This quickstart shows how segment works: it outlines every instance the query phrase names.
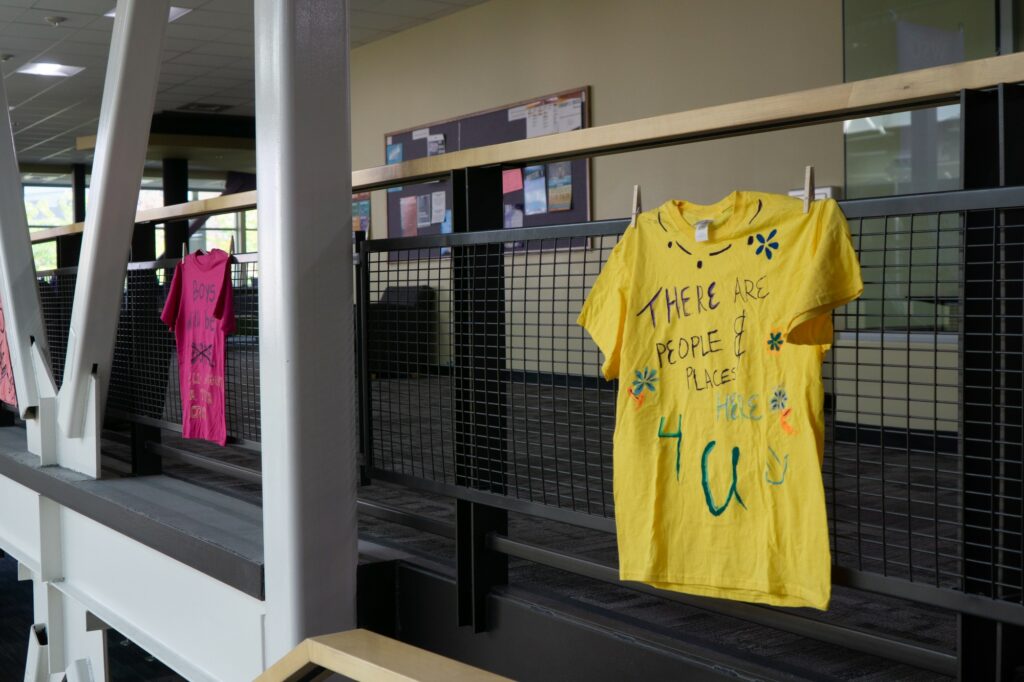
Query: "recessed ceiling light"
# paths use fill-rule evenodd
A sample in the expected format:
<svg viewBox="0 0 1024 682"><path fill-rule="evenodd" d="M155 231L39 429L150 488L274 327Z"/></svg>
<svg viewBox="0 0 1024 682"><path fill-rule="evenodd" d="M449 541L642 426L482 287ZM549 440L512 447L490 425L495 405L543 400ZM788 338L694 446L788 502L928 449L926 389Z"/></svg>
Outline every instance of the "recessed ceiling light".
<svg viewBox="0 0 1024 682"><path fill-rule="evenodd" d="M191 8L186 8L171 6L169 9L168 23L172 22L192 11ZM116 8L105 13L104 16L114 18L116 13Z"/></svg>
<svg viewBox="0 0 1024 682"><path fill-rule="evenodd" d="M26 64L17 69L16 72L26 74L46 76L69 77L77 74L84 70L84 67L72 66L53 63L35 62Z"/></svg>

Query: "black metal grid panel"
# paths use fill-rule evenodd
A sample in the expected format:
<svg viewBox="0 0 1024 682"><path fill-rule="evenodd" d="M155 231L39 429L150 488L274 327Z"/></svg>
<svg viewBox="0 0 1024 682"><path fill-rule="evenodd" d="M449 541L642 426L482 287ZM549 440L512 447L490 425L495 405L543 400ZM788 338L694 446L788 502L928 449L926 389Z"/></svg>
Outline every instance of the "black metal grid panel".
<svg viewBox="0 0 1024 682"><path fill-rule="evenodd" d="M175 425L181 424L181 404L174 336L159 318L168 293L174 261L161 261L158 268L153 264L133 264L127 275L120 317L107 405L110 411L121 416L147 418ZM256 441L260 440L258 309L258 266L254 261L232 264L233 298L238 330L226 341L226 423L228 435L239 440Z"/></svg>
<svg viewBox="0 0 1024 682"><path fill-rule="evenodd" d="M833 560L836 565L959 590L963 576L961 511L963 495L959 449L959 332L962 326L961 261L962 215L958 212L868 218L850 221L865 283L864 295L835 313L836 337L823 369L828 397L826 451L823 468L832 538Z"/></svg>
<svg viewBox="0 0 1024 682"><path fill-rule="evenodd" d="M376 470L504 493L518 499L603 517L613 516L611 489L611 438L614 427L615 385L599 379L600 355L575 319L587 292L618 237L614 234L588 240L539 239L453 246L440 258L436 248L369 253L368 340L372 408L373 466Z"/></svg>
<svg viewBox="0 0 1024 682"><path fill-rule="evenodd" d="M1005 222L1006 211L984 211L995 236L978 246L988 288L971 288L970 249L964 246L967 212L951 208L957 199L948 195L917 201L916 206L939 205L941 212L878 215L899 205L850 221L867 288L861 299L835 312L836 340L823 368L827 398L824 476L835 564L841 567L962 591L980 565L992 588L981 592L1019 604L1021 567L1021 265L1019 228ZM367 248L373 470L402 479L484 489L528 502L604 518L612 517L611 440L614 424L614 385L598 379L600 356L574 319L622 226L603 236L591 230L591 248L565 248L566 229L549 228L550 237L511 241L502 233L385 240ZM973 352L994 369L995 397L978 412L962 397L986 377L964 372ZM413 287L429 287L428 304L420 309L397 304ZM460 438L477 466L457 468ZM973 422L995 433L992 441L970 435ZM494 293L503 301L500 321L494 317ZM491 362L497 347L505 363L496 369ZM964 194L964 201L981 202L994 199ZM436 257L442 243L452 257ZM500 261L495 262L493 244L500 245Z"/></svg>
<svg viewBox="0 0 1024 682"><path fill-rule="evenodd" d="M52 370L55 383L59 389L62 381L72 306L77 275L77 267L68 267L39 273L37 279L44 322L46 329Z"/></svg>

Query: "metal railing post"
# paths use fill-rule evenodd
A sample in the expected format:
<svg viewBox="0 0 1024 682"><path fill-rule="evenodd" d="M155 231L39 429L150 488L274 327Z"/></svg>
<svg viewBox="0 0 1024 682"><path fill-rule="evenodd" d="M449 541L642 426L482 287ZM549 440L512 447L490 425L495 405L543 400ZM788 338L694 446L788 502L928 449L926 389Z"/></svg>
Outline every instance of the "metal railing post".
<svg viewBox="0 0 1024 682"><path fill-rule="evenodd" d="M505 319L504 242L455 247L452 254L453 324L453 375L455 438L455 479L457 485L505 494L508 451L507 381ZM485 544L488 532L507 532L507 511L460 499L457 509L457 560L459 625L471 625L477 633L486 629L486 594L492 586L507 583L508 565L506 556L493 553ZM501 167L467 169L453 173L453 228L455 232L485 231L502 227Z"/></svg>

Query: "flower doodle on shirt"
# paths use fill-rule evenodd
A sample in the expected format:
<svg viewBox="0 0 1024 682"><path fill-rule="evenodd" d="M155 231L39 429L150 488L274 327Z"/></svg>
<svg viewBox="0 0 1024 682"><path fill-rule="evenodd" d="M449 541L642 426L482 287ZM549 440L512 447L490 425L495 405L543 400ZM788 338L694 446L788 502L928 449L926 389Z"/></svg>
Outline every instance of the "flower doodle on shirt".
<svg viewBox="0 0 1024 682"><path fill-rule="evenodd" d="M775 328L771 328L767 341L768 349L770 353L775 354L779 353L784 343L781 330Z"/></svg>
<svg viewBox="0 0 1024 682"><path fill-rule="evenodd" d="M632 391L634 395L638 396L642 394L645 389L652 393L655 392L655 388L654 383L658 381L657 374L657 370L645 367L643 371L635 370L635 379L632 383Z"/></svg>
<svg viewBox="0 0 1024 682"><path fill-rule="evenodd" d="M204 362L212 368L215 366L213 355L213 344L198 344L192 341L191 348L191 364L195 365Z"/></svg>
<svg viewBox="0 0 1024 682"><path fill-rule="evenodd" d="M788 397L783 386L778 386L774 391L770 399L770 409L773 411L779 411L786 408Z"/></svg>
<svg viewBox="0 0 1024 682"><path fill-rule="evenodd" d="M769 261L773 258L773 250L777 251L779 248L779 242L775 240L778 230L773 228L765 238L762 234L754 235L758 244L754 255L759 256L763 252ZM748 243L753 243L750 239Z"/></svg>
<svg viewBox="0 0 1024 682"><path fill-rule="evenodd" d="M781 485L785 480L786 475L788 471L788 454L784 454L782 459L770 446L768 448L771 459L766 463L765 470L765 480L770 484L776 486ZM769 473L773 469L773 463L776 470L781 463L782 467L782 473L777 477L773 478Z"/></svg>

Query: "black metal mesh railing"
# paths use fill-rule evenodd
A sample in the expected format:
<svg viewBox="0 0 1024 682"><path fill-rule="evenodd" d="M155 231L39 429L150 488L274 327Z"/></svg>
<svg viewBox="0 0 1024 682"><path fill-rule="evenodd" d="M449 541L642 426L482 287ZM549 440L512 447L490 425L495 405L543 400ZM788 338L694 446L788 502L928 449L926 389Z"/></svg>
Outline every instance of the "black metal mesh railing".
<svg viewBox="0 0 1024 682"><path fill-rule="evenodd" d="M132 263L126 276L116 340L107 403L108 414L131 419L141 418L173 428L181 425L181 404L174 336L159 319L177 258L153 263ZM229 436L241 441L258 442L260 438L258 314L258 266L252 253L236 257L239 262L232 264L233 299L238 331L227 338L225 378L226 423ZM49 342L52 367L58 387L62 378L77 268L64 268L39 274L39 285Z"/></svg>
<svg viewBox="0 0 1024 682"><path fill-rule="evenodd" d="M38 282L41 306L46 329L54 381L59 389L62 382L74 292L78 268L69 267L45 272L39 273Z"/></svg>
<svg viewBox="0 0 1024 682"><path fill-rule="evenodd" d="M836 338L823 370L830 402L824 471L834 559L836 565L959 589L962 575L961 517L963 496L958 448L959 392L959 330L961 326L962 215L958 212L850 219L851 231L860 258L865 289L860 299L835 312Z"/></svg>
<svg viewBox="0 0 1024 682"><path fill-rule="evenodd" d="M865 281L864 296L835 313L836 337L823 369L827 399L824 474L834 561L837 566L1022 603L1021 303L1021 222L1011 210L933 210L925 195L908 212L884 200L850 203L850 222ZM373 475L431 489L477 489L579 515L613 518L611 443L615 420L615 386L598 378L601 356L574 320L590 286L626 223L619 221L598 225L394 240L367 244L366 274Z"/></svg>
<svg viewBox="0 0 1024 682"><path fill-rule="evenodd" d="M1002 190L845 202L866 285L863 297L835 312L836 337L823 369L827 401L824 476L834 563L845 569L989 596L1012 605L1024 603L1022 389L1024 271L1023 192ZM627 223L610 222L365 242L361 260L359 297L367 382L360 394L369 474L413 487L460 495L495 494L524 511L609 529L613 520L612 457L616 386L599 378L601 355L575 320L591 285ZM170 273L164 265L133 266L127 279L108 405L119 415L168 423L181 422L173 339L158 319ZM233 267L238 333L228 340L228 431L235 439L260 440L256 263L244 262ZM40 286L55 371L60 376L74 284L73 268L40 275Z"/></svg>
<svg viewBox="0 0 1024 682"><path fill-rule="evenodd" d="M599 353L574 321L592 281L618 238L615 234L594 237L518 239L440 248L400 249L368 253L367 327L371 384L373 466L377 471L498 492L522 500L608 518L613 515L611 488L611 443L615 412L615 385L598 379ZM625 225L618 221L610 226L616 234Z"/></svg>

